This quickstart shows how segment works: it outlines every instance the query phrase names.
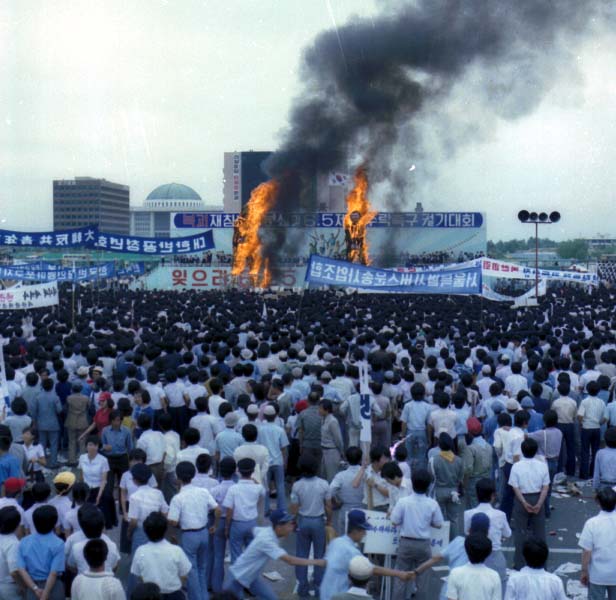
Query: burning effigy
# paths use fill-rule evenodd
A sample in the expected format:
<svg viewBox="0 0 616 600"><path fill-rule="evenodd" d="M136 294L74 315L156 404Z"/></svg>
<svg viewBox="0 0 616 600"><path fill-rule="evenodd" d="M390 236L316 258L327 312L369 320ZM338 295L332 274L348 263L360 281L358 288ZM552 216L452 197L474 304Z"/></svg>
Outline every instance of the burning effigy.
<svg viewBox="0 0 616 600"><path fill-rule="evenodd" d="M347 196L346 201L347 210L344 220L344 227L346 247L346 259L350 262L366 265L370 264L369 251L367 236L367 228L378 213L373 209L367 196L368 188L368 177L364 167L359 167L356 171L354 177L354 186Z"/></svg>

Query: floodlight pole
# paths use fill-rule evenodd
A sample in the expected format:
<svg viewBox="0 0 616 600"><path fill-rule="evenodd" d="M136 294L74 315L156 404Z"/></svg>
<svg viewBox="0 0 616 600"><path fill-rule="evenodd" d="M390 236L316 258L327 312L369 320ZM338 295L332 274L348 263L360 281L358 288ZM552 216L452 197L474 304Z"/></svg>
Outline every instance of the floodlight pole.
<svg viewBox="0 0 616 600"><path fill-rule="evenodd" d="M538 228L539 222L536 222L535 225L535 293L536 291L535 298L538 303L539 293L539 281L538 258L539 251L538 232Z"/></svg>

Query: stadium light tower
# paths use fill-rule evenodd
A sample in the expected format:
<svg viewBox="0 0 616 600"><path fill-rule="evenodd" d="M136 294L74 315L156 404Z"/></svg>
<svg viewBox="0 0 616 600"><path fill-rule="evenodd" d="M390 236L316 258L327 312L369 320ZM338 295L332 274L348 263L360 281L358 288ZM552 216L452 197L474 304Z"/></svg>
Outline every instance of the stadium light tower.
<svg viewBox="0 0 616 600"><path fill-rule="evenodd" d="M524 224L535 224L535 298L538 303L539 291L539 275L538 266L539 240L538 229L539 225L544 225L556 223L561 219L560 213L556 211L550 213L542 212L539 213L526 210L521 210L518 214L519 221Z"/></svg>

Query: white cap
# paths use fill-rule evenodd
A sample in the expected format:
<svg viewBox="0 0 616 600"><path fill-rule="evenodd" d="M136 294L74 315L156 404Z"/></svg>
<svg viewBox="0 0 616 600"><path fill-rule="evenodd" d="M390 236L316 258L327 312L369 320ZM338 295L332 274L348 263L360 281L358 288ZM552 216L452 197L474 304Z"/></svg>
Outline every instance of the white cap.
<svg viewBox="0 0 616 600"><path fill-rule="evenodd" d="M251 359L253 354L251 350L247 348L243 348L240 353L241 357L245 360L247 360Z"/></svg>
<svg viewBox="0 0 616 600"><path fill-rule="evenodd" d="M484 364L482 368L482 373L487 375L491 374L491 366L487 364Z"/></svg>
<svg viewBox="0 0 616 600"><path fill-rule="evenodd" d="M274 406L270 404L264 408L264 415L271 416L276 415L276 411Z"/></svg>
<svg viewBox="0 0 616 600"><path fill-rule="evenodd" d="M354 578L360 580L367 580L371 578L373 574L374 568L373 564L365 556L361 555L362 556L356 556L352 558L349 564L349 574Z"/></svg>

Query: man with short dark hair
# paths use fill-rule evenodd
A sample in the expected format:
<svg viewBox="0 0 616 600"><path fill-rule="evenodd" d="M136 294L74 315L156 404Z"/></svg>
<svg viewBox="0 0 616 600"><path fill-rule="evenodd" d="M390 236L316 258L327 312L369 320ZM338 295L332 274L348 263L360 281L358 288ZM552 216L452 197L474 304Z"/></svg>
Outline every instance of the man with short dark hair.
<svg viewBox="0 0 616 600"><path fill-rule="evenodd" d="M522 568L522 548L527 535L527 531L531 530L533 535L539 539L546 539L544 502L547 496L550 481L547 465L536 457L538 446L536 441L530 438L523 441L521 447L523 458L512 466L509 483L515 493L515 499L512 516L514 529L514 543L515 547L514 568L518 569Z"/></svg>
<svg viewBox="0 0 616 600"><path fill-rule="evenodd" d="M107 544L101 539L91 539L85 545L83 553L89 568L86 572L77 575L72 584L70 597L74 600L125 600L126 597L121 582L114 577L113 573L105 570L105 564L107 560L108 550Z"/></svg>
<svg viewBox="0 0 616 600"><path fill-rule="evenodd" d="M484 563L492 551L492 543L488 537L479 533L471 533L466 539L464 545L469 560L469 564L454 568L449 575L447 586L447 600L501 600L502 595L500 578L494 570L488 567Z"/></svg>
<svg viewBox="0 0 616 600"><path fill-rule="evenodd" d="M545 571L545 567L549 554L548 547L545 541L537 538L530 538L524 542L522 551L526 565L518 573L514 572L509 576L506 589L505 600L567 600L562 581L557 575Z"/></svg>

